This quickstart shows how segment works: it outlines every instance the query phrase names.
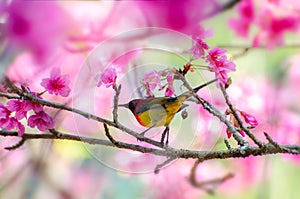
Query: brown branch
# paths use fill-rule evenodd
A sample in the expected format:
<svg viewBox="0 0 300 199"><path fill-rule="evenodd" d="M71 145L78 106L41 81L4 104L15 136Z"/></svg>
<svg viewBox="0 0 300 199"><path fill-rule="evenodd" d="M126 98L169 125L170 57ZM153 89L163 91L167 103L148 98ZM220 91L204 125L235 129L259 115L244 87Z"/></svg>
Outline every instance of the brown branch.
<svg viewBox="0 0 300 199"><path fill-rule="evenodd" d="M205 190L206 192L210 194L214 194L217 187L221 184L229 179L234 177L235 176L231 173L229 173L222 177L209 180L201 181L197 181L196 174L197 167L200 166L198 165L204 161L196 160L191 170L189 178L190 183L195 187Z"/></svg>
<svg viewBox="0 0 300 199"><path fill-rule="evenodd" d="M285 151L292 154L297 154L297 151L293 149L285 148L287 147L282 146L273 140L268 133L264 132L264 134L266 138L269 142L270 143L275 147L281 149L283 151Z"/></svg>
<svg viewBox="0 0 300 199"><path fill-rule="evenodd" d="M163 163L159 164L155 167L154 172L156 174L158 174L161 169L161 168L165 166L176 159L176 157L173 157L169 158L165 161Z"/></svg>
<svg viewBox="0 0 300 199"><path fill-rule="evenodd" d="M114 87L115 93L114 98L113 113L113 120L116 125L118 125L118 111L119 97L121 90L121 85L117 86L119 87L115 86Z"/></svg>
<svg viewBox="0 0 300 199"><path fill-rule="evenodd" d="M22 137L20 141L14 145L6 147L4 148L7 150L14 150L20 147L25 143L26 140L27 139Z"/></svg>
<svg viewBox="0 0 300 199"><path fill-rule="evenodd" d="M105 132L106 137L110 140L113 145L119 148L128 149L141 152L144 153L150 153L152 154L166 156L166 155L163 150L151 148L146 147L134 144L131 144L118 141L113 138L110 133L107 124L103 123L103 125Z"/></svg>
<svg viewBox="0 0 300 199"><path fill-rule="evenodd" d="M195 95L193 95L197 100L203 107L206 110L210 113L215 116L228 127L230 131L231 131L234 138L237 141L238 145L239 145L244 147L249 145L242 137L237 131L233 125L227 120L224 114L223 114L219 111L207 101L200 97L195 93L192 93ZM193 92L193 89L186 80L184 76L180 74L178 74L179 78L183 83L183 84L189 91Z"/></svg>
<svg viewBox="0 0 300 199"><path fill-rule="evenodd" d="M156 149L144 147L143 146L119 142L113 139L115 144L117 142L117 147L122 148L138 151L144 153L148 153L160 156L182 158L189 158L198 159L202 161L206 160L215 159L221 159L236 158L252 156L259 156L271 154L285 153L300 154L300 145L279 145L282 147L277 147L270 143L264 144L265 145L261 148L254 146L249 146L245 148L233 148L229 150L209 151L202 151L183 149L177 149L169 147L165 147L164 149ZM49 139L56 140L54 139L76 141L84 143L91 144L107 146L112 147L116 146L111 141L94 138L92 138L63 133L56 131L58 135L52 134L32 134L26 133L22 136L27 140L40 139ZM10 131L0 130L0 136L5 136L18 137L18 133L15 131ZM284 149L290 149L288 151Z"/></svg>
<svg viewBox="0 0 300 199"><path fill-rule="evenodd" d="M225 101L231 111L231 112L238 123L239 125L246 134L249 138L250 137L253 142L260 147L264 146L263 145L263 143L252 134L250 130L244 126L243 122L238 114L236 109L231 102L224 86L220 84L220 87L222 92L225 99Z"/></svg>
<svg viewBox="0 0 300 199"><path fill-rule="evenodd" d="M232 149L231 148L229 141L226 139L224 139L224 142L228 150Z"/></svg>

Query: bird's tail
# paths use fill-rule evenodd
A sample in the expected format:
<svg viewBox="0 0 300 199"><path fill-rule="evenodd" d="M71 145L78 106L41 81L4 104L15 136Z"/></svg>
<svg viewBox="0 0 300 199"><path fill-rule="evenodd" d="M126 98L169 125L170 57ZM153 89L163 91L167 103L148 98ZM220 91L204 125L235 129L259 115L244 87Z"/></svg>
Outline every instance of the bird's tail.
<svg viewBox="0 0 300 199"><path fill-rule="evenodd" d="M209 85L210 84L211 84L217 81L219 79L215 78L217 79L214 79L199 86L193 89L194 92L196 93L197 92L202 88Z"/></svg>
<svg viewBox="0 0 300 199"><path fill-rule="evenodd" d="M186 92L177 97L179 101L183 102L184 101L194 95L192 94L195 93L199 91L200 89L205 87L217 81L219 79L214 79L201 85L193 89L193 92L189 91Z"/></svg>

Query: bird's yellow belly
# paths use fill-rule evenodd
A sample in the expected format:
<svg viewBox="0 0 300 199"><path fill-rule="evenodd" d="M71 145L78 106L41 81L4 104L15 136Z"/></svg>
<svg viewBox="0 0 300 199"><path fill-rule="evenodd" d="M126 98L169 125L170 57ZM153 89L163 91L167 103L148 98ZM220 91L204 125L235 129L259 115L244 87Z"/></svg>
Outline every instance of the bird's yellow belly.
<svg viewBox="0 0 300 199"><path fill-rule="evenodd" d="M164 126L168 126L170 122L171 122L175 115L180 109L181 107L181 103L179 102L172 102L174 103L168 105L167 107L162 107L164 106L154 108L139 114L139 115L136 116L136 118L141 125L147 127L153 127Z"/></svg>

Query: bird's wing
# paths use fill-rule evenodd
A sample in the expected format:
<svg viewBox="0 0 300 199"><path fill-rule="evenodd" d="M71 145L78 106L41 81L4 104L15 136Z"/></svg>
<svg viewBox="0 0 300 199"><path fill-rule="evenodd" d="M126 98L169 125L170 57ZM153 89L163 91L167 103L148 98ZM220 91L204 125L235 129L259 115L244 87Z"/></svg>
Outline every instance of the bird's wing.
<svg viewBox="0 0 300 199"><path fill-rule="evenodd" d="M137 109L135 113L138 114L142 113L151 109L159 109L164 108L166 103L167 103L168 98L162 97L161 98L157 98L151 99L150 100L145 102L140 106Z"/></svg>

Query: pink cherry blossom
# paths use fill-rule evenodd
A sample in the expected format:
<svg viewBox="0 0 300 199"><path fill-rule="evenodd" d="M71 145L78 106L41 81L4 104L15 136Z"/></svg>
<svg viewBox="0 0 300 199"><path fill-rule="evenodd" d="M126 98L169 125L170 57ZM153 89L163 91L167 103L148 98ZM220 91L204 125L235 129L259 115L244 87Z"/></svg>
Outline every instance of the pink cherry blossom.
<svg viewBox="0 0 300 199"><path fill-rule="evenodd" d="M255 14L253 2L252 0L244 0L240 2L237 7L238 11L239 16L240 15L238 19L230 19L229 22L229 26L234 29L238 36L243 37L247 37L248 35L249 30L250 26L254 19L254 14Z"/></svg>
<svg viewBox="0 0 300 199"><path fill-rule="evenodd" d="M209 47L206 42L205 42L201 39L199 38L197 38L193 41L195 42L191 49L188 51L192 54L194 59L204 58L205 54L205 50L208 50L209 48Z"/></svg>
<svg viewBox="0 0 300 199"><path fill-rule="evenodd" d="M210 63L209 64L210 71L215 72L215 76L218 78L219 82L225 85L225 84L227 80L227 72L231 72L236 70L236 65L230 60L228 60L225 54L227 51L224 49L219 48L215 48L211 50L210 50L206 58L206 62Z"/></svg>
<svg viewBox="0 0 300 199"><path fill-rule="evenodd" d="M237 131L239 132L242 137L245 137L245 132L242 130Z"/></svg>
<svg viewBox="0 0 300 199"><path fill-rule="evenodd" d="M109 66L105 68L100 77L100 79L97 85L98 87L102 85L103 85L107 88L115 84L117 76L115 67L111 66Z"/></svg>
<svg viewBox="0 0 300 199"><path fill-rule="evenodd" d="M142 82L142 83L147 91L147 93L151 93L151 91L153 91L158 85L159 89L162 89L163 86L161 84L161 79L162 73L163 72L154 70L152 71L151 71L145 74L143 79Z"/></svg>
<svg viewBox="0 0 300 199"><path fill-rule="evenodd" d="M41 83L42 86L51 94L60 95L64 97L67 97L71 91L68 85L70 83L70 79L68 75L61 75L60 73L60 69L58 68L53 68L50 74L50 78L44 78Z"/></svg>
<svg viewBox="0 0 300 199"><path fill-rule="evenodd" d="M170 29L182 32L194 36L198 35L203 31L199 23L202 20L207 16L207 12L213 14L219 11L220 5L214 0L185 0L184 2L180 0L173 0L171 1L167 0L165 1L135 1L134 3L138 5L146 20L148 27L161 27Z"/></svg>
<svg viewBox="0 0 300 199"><path fill-rule="evenodd" d="M12 112L15 112L15 116L17 120L20 120L26 117L28 111L32 109L31 103L29 101L15 100L9 100L7 103L7 109Z"/></svg>
<svg viewBox="0 0 300 199"><path fill-rule="evenodd" d="M27 50L33 54L37 61L41 62L49 58L49 56L53 54L57 48L66 38L68 28L70 27L67 15L58 5L57 2L51 1L27 1L13 0L6 10L8 15L7 22L5 25L5 30L4 35L9 41L10 48L16 51L23 50Z"/></svg>
<svg viewBox="0 0 300 199"><path fill-rule="evenodd" d="M174 76L172 72L169 72L167 75L166 80L167 78L168 85L165 92L165 96L171 97L174 93L174 91L175 93L173 84L174 80Z"/></svg>
<svg viewBox="0 0 300 199"><path fill-rule="evenodd" d="M30 104L28 105L32 107L30 108L36 113L43 111L43 106L41 104L34 102L30 101L26 102ZM40 99L42 99L42 97L37 94L38 93L32 92L31 94L36 97Z"/></svg>
<svg viewBox="0 0 300 199"><path fill-rule="evenodd" d="M7 107L6 107L2 104L0 102L0 119L4 119L8 118L11 113L12 112L8 110Z"/></svg>
<svg viewBox="0 0 300 199"><path fill-rule="evenodd" d="M33 129L35 126L41 131L45 131L53 128L54 127L54 123L52 118L47 114L45 112L41 111L41 112L34 114L36 115L31 115L28 119L28 126L32 127Z"/></svg>
<svg viewBox="0 0 300 199"><path fill-rule="evenodd" d="M287 13L283 15L281 14L277 14L272 10L268 7L262 11L259 17L259 19L264 19L262 20L258 20L257 26L258 25L260 29L259 33L255 36L253 43L254 46L257 46L265 44L267 48L272 49L276 47L277 46L283 45L284 41L284 34L287 32L294 32L298 30L299 29L300 15L296 15L291 13Z"/></svg>
<svg viewBox="0 0 300 199"><path fill-rule="evenodd" d="M229 129L230 128L226 128L226 132L228 140L230 137L231 139L232 133Z"/></svg>
<svg viewBox="0 0 300 199"><path fill-rule="evenodd" d="M249 114L242 111L240 112L244 119L246 123L254 127L256 127L258 124L258 122L255 117Z"/></svg>
<svg viewBox="0 0 300 199"><path fill-rule="evenodd" d="M229 129L230 128L226 128L226 132L228 140L230 137L231 139L232 133ZM245 132L243 130L239 130L238 133L243 137L245 137Z"/></svg>
<svg viewBox="0 0 300 199"><path fill-rule="evenodd" d="M43 106L41 104L33 102L27 102L31 104L30 107L31 105L32 109L35 113L39 113L39 112L43 111Z"/></svg>
<svg viewBox="0 0 300 199"><path fill-rule="evenodd" d="M9 118L1 119L0 120L0 127L5 128L8 130L12 130L12 129L16 128L18 132L18 136L22 136L24 134L25 130L24 124L23 126L16 118L12 117L7 117Z"/></svg>

